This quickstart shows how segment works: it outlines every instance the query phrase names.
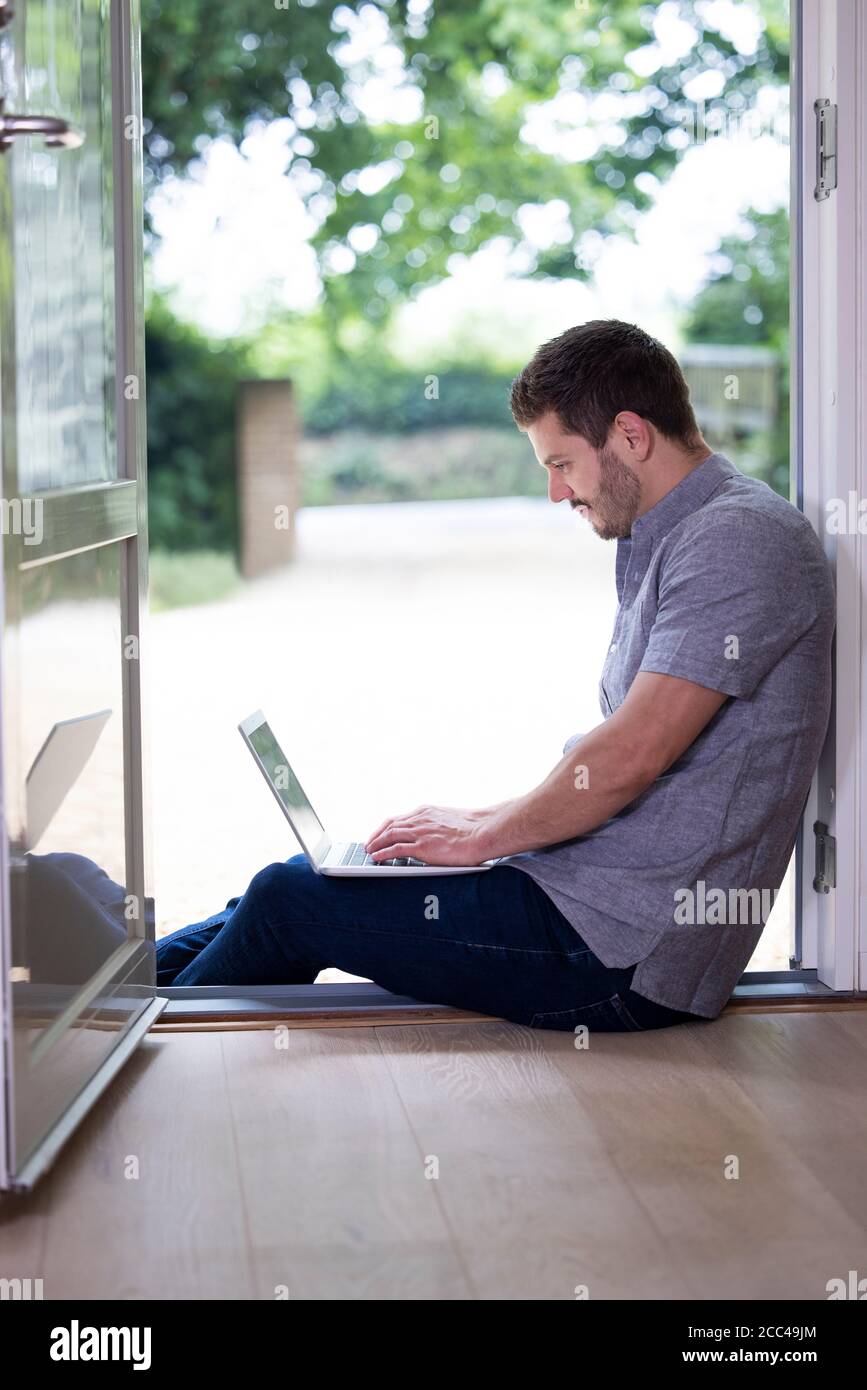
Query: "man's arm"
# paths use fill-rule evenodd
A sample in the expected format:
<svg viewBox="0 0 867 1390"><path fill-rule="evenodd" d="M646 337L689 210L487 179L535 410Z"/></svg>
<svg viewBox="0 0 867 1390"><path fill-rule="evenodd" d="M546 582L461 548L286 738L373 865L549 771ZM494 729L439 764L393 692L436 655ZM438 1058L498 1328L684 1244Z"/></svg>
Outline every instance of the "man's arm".
<svg viewBox="0 0 867 1390"><path fill-rule="evenodd" d="M688 749L728 696L676 677L648 672L639 672L619 709L569 750L540 786L496 811L486 829L496 847L488 854L502 856L566 841L596 828L637 798Z"/></svg>
<svg viewBox="0 0 867 1390"><path fill-rule="evenodd" d="M472 864L568 841L598 827L640 795L685 752L727 699L727 695L675 676L640 671L619 709L566 752L547 778L530 793L484 811L461 811L438 807L421 807L407 815L385 821L366 844L376 859L411 856L432 864Z"/></svg>

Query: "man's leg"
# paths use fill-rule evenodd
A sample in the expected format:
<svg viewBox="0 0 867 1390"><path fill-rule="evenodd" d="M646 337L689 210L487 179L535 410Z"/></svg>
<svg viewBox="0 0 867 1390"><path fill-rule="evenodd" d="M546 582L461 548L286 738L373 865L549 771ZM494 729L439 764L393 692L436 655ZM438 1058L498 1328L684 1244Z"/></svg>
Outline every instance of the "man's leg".
<svg viewBox="0 0 867 1390"><path fill-rule="evenodd" d="M177 975L198 956L213 939L225 924L240 899L235 897L227 904L226 908L203 921L177 930L156 941L156 982L158 987L172 986Z"/></svg>
<svg viewBox="0 0 867 1390"><path fill-rule="evenodd" d="M100 866L84 856L69 852L54 852L44 855L27 855L25 892L28 965L32 982L64 984L81 982L93 975L128 938L128 924L125 915L128 900L126 888L112 880ZM149 898L145 904L145 918L149 925L153 920L153 902Z"/></svg>
<svg viewBox="0 0 867 1390"><path fill-rule="evenodd" d="M642 1027L623 1005L621 994L627 992L634 968L610 969L602 964L535 882L513 866L498 866L489 871L451 876L330 877L317 875L300 855L284 864L272 864L256 875L240 902L190 963L175 976L175 985L279 984L312 981L322 967L333 966L370 979L392 992L506 1018L520 1023L571 1030L581 1022L605 1031L635 1030Z"/></svg>

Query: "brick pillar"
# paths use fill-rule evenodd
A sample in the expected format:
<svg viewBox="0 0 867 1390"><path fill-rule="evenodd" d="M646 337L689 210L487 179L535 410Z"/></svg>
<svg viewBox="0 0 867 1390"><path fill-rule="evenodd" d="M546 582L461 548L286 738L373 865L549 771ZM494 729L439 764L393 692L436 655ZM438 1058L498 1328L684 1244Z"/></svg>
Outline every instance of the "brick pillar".
<svg viewBox="0 0 867 1390"><path fill-rule="evenodd" d="M239 381L236 412L236 460L239 513L241 573L249 579L288 564L293 558L295 543L295 515L299 501L298 424L292 383L287 379Z"/></svg>

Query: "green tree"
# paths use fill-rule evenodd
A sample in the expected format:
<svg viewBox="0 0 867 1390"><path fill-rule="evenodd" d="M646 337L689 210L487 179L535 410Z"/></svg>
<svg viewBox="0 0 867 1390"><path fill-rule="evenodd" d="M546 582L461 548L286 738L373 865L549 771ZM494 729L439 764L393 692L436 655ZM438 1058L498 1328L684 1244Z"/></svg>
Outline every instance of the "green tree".
<svg viewBox="0 0 867 1390"><path fill-rule="evenodd" d="M766 481L784 496L790 495L789 275L790 253L789 213L785 208L770 214L749 212L743 235L725 238L720 245L713 274L692 305L683 328L688 342L763 346L775 350L779 359L779 410L769 437L759 442L764 459L761 472Z"/></svg>
<svg viewBox="0 0 867 1390"><path fill-rule="evenodd" d="M496 235L526 252L525 274L584 277L589 268L579 246L584 232L629 231L651 195L642 173L662 182L675 166L693 107L685 95L691 79L711 69L719 74L730 111L746 110L763 85L787 81L789 8L784 0L762 0L762 34L754 53L743 54L712 23L716 11L697 0L672 0L679 18L693 26L697 42L677 62L644 78L632 70L625 57L650 43L657 6L628 0L532 0L433 0L423 15L406 0L278 0L236 0L225 8L208 0L143 0L143 99L148 187L191 170L211 140L224 136L238 145L252 124L287 118L287 172L320 225L315 239L325 283L324 310L333 343L356 342L365 322L375 329L403 298L445 275L453 253L470 254ZM522 136L529 108L568 95L619 97L621 113L585 117L598 128L599 148L592 158L567 159L540 151ZM347 31L359 17L382 24L418 106L410 123L365 120L361 93L373 67L346 48ZM556 198L567 203L568 232L563 242L544 252L533 252L522 235L519 209ZM379 168L381 184L361 175Z"/></svg>
<svg viewBox="0 0 867 1390"><path fill-rule="evenodd" d="M789 322L789 215L785 208L770 214L751 212L747 215L744 234L723 239L716 257L716 264L708 282L693 302L685 325L687 339L692 342L768 345L782 352L787 351Z"/></svg>

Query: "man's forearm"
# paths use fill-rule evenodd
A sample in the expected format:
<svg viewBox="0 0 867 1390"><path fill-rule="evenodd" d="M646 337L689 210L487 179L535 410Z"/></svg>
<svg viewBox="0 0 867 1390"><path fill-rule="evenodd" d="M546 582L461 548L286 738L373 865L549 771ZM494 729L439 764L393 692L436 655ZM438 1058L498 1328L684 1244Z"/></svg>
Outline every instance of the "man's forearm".
<svg viewBox="0 0 867 1390"><path fill-rule="evenodd" d="M642 759L640 748L632 748L620 737L615 716L586 735L565 753L562 759L540 785L527 794L490 809L486 814L481 829L485 857L501 857L566 841L593 830L621 810L650 785L655 775Z"/></svg>
<svg viewBox="0 0 867 1390"><path fill-rule="evenodd" d="M562 843L594 830L634 800L678 760L729 697L723 693L665 673L639 671L624 701L611 716L572 746L540 786L524 796L484 810L429 806L384 821L364 845L377 861L409 855L434 865L464 865Z"/></svg>

